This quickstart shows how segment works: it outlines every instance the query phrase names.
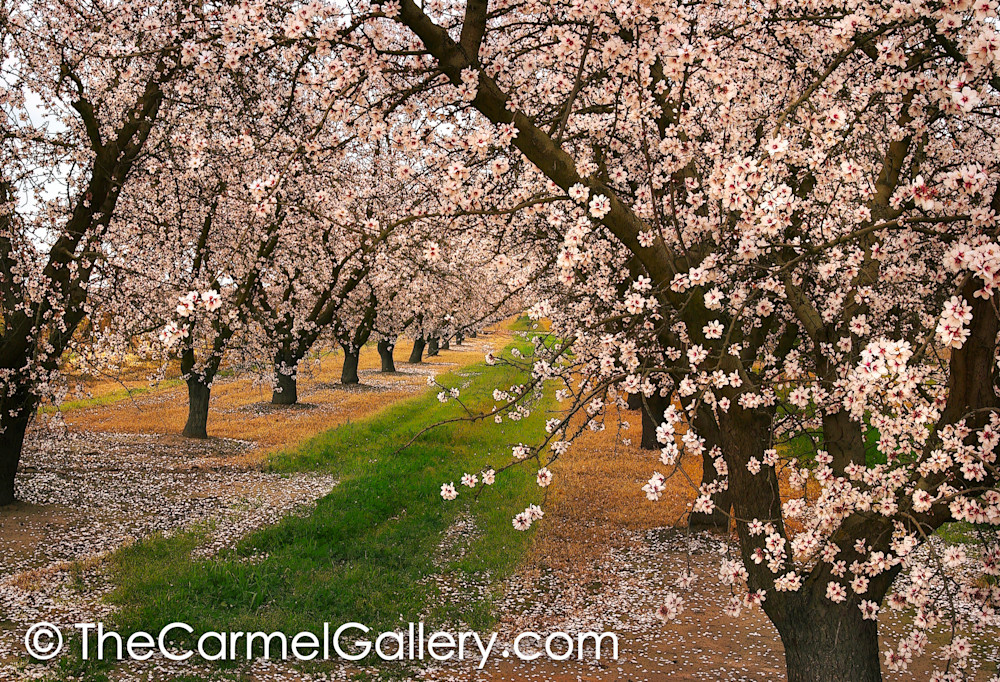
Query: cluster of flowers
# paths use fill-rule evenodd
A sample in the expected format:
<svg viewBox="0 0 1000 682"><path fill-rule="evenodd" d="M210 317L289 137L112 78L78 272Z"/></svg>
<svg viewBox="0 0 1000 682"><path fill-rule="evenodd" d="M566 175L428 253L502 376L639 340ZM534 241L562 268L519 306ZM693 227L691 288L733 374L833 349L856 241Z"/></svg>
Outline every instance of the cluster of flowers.
<svg viewBox="0 0 1000 682"><path fill-rule="evenodd" d="M214 312L220 309L222 305L222 298L217 290L207 290L203 292L191 291L184 295L180 296L176 311L177 315L185 320L189 319L195 314L199 301L207 312ZM188 337L190 333L189 324L183 322L171 321L159 332L159 339L167 348L172 347L182 340Z"/></svg>

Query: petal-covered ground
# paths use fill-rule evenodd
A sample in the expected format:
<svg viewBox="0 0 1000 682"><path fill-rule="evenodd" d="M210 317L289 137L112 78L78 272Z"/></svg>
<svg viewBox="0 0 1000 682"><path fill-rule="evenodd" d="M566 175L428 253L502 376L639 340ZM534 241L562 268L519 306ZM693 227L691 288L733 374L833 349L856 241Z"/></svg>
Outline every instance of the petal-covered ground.
<svg viewBox="0 0 1000 682"><path fill-rule="evenodd" d="M718 579L719 559L736 550L728 538L675 529L695 495L679 474L669 492L658 504L647 501L640 488L657 466L656 454L638 449L639 413L626 413L620 430L586 434L554 468L556 477L530 551L519 570L501 585L460 583L446 569L482 534L471 517L460 515L438 544L440 575L433 576L440 602L467 600L495 591L498 638L493 657L480 672L471 662L390 668L328 667L320 670L261 660L232 670L193 661L178 663L158 657L143 663L123 663L108 673L116 681L227 679L300 682L382 677L435 680L656 680L778 680L784 677L783 653L775 629L758 609L744 610L736 619L723 613L731 593ZM183 421L179 388L146 393L134 400L66 413L64 433L36 432L27 445L19 491L22 502L0 516L0 680L50 679L57 670L47 665L25 665L20 638L28 624L42 620L67 623L110 619L113 607L104 599L111 589L101 556L138 538L202 525L209 530L195 552L208 557L254 530L288 515L309 513L310 505L338 484L330 475L268 473L260 466L269 452L289 447L307 435L371 412L426 388L426 376L479 361L485 348L505 341L495 336L470 340L424 365L400 365L401 374L383 376L372 369L378 357L369 349L363 357L362 387L343 387L335 382L335 367L322 367L301 385L303 406L272 408L263 389L235 381L218 385L209 429L216 436L202 443L174 436ZM500 654L519 632L614 631L619 637L619 659L595 661L590 648L582 660L524 662ZM908 673L887 672L887 680L925 679L941 663L927 654ZM684 608L676 619L663 623L654 614L668 591L684 598ZM1000 659L997 632L980 633L985 658ZM889 612L882 630L888 645L902 628L902 616ZM684 460L685 471L697 481L701 463ZM973 670L969 679L987 680L993 671Z"/></svg>
<svg viewBox="0 0 1000 682"><path fill-rule="evenodd" d="M732 592L719 579L720 558L739 558L735 539L706 533L691 533L677 525L696 495L681 473L670 478L671 486L659 502L648 502L640 487L660 465L657 452L644 451L633 445L640 441L639 412L623 413L620 432L585 433L556 468L556 480L534 546L521 571L506 582L499 605L498 648L510 647L516 634L532 630L545 636L552 632L612 631L619 635L620 660L596 662L589 647L583 660L549 661L544 656L530 663L495 655L482 672L451 665L425 671L426 680L549 680L555 682L599 681L750 680L762 682L785 679L784 653L777 631L759 608L744 609L736 618L724 613ZM905 671L883 670L885 681L927 680L933 670L945 668L937 646L948 641L946 631L931 632L932 646ZM990 680L1000 659L1000 627L972 634L986 667L966 670L967 680ZM882 648L895 647L910 615L887 610L881 621ZM661 622L654 613L669 591L683 597L683 611L673 621ZM701 462L687 458L680 464L691 479L699 481ZM972 609L971 604L957 604L958 608Z"/></svg>
<svg viewBox="0 0 1000 682"><path fill-rule="evenodd" d="M331 476L307 473L279 474L262 470L268 453L287 448L313 433L371 414L392 403L427 389L427 377L480 361L486 348L498 339L474 339L416 365L400 363L395 375L377 372L378 354L371 348L362 353L361 385L344 386L335 380L339 373L338 356L329 356L300 381L300 406L272 407L267 390L244 381L221 381L214 388L207 441L179 437L185 416L184 387L170 387L62 413L59 423L32 430L26 443L17 484L18 503L0 511L0 680L20 680L52 673L44 664L24 668L22 637L27 626L40 620L60 623L93 622L108 618L112 608L103 600L109 589L100 562L107 553L147 536L200 526L208 528L207 539L194 552L208 557L254 530L293 513L308 513L309 505L338 484ZM107 391L106 386L96 385L93 396ZM401 343L396 356L410 353Z"/></svg>

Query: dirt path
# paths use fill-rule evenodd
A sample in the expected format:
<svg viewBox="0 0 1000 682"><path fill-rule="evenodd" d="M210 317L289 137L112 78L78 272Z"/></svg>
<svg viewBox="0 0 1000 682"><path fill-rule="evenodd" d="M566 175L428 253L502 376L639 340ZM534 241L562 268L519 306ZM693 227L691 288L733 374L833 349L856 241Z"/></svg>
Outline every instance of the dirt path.
<svg viewBox="0 0 1000 682"><path fill-rule="evenodd" d="M65 563L154 531L166 531L208 518L224 518L226 531L202 549L208 553L235 540L260 521L265 524L316 498L336 482L318 477L272 478L257 466L267 451L286 446L285 442L367 413L424 388L426 371L444 371L479 360L485 344L505 342L495 337L472 341L422 367L400 365L406 373L385 379L371 372L375 353L364 355L362 380L375 388L346 391L331 382L337 367L324 367L303 384L303 401L313 406L277 412L265 405L266 393L242 383L225 384L216 391L210 430L222 437L198 445L167 434L179 431L184 417L171 393L143 395L138 412L115 406L67 415L72 436L57 443L34 443L29 450L25 486L35 504L0 515L0 567L15 574L0 581L0 630L46 618L59 622L106 617L98 571L89 563ZM730 594L717 578L720 556L735 549L727 538L674 530L695 493L680 483L658 503L647 502L640 488L658 466L656 454L636 448L640 432L638 413L623 413L623 430L586 434L555 467L556 480L524 567L504 583L497 605L498 652L511 645L514 634L525 631L613 631L619 636L619 661L522 661L494 656L482 672L469 663L426 667L410 675L410 679L435 680L576 681L784 680L783 651L775 630L759 609L746 610L736 619L723 613ZM313 675L283 663L257 661L241 669L241 679L253 682L315 682L353 679L359 668L345 666ZM157 662L153 679L168 680L183 672L220 680L216 666ZM663 624L653 615L668 590L682 595L686 607L677 620ZM941 662L926 654L906 673L885 672L887 682L926 678ZM0 635L0 680L22 680L31 670L3 668L3 660L19 648ZM149 666L120 666L114 680L146 680ZM441 584L442 599L461 599L465 591L483 587ZM890 643L903 626L892 612L882 627ZM989 655L1000 658L997 632L980 635ZM70 586L81 579L89 585L85 602ZM701 462L684 461L685 470L698 481ZM464 516L455 533L476 533ZM971 679L986 680L992 673L974 670ZM692 574L694 583L679 587L678 578ZM135 516L136 504L149 513Z"/></svg>
<svg viewBox="0 0 1000 682"><path fill-rule="evenodd" d="M219 382L213 391L208 440L199 441L178 437L187 413L183 387L162 389L100 407L74 409L63 414L63 430L37 429L28 435L17 485L19 504L0 510L0 680L23 680L28 672L12 665L23 653L20 639L28 624L42 620L63 623L100 620L108 615L99 568L102 555L137 539L202 524L210 526L209 540L195 551L209 556L256 529L307 507L338 483L331 476L307 474L282 475L264 471L262 465L270 452L288 448L318 432L373 413L427 388L427 377L481 361L487 347L506 345L507 336L498 334L471 339L417 365L398 363L396 375L377 372L379 358L374 348L365 348L361 356L360 387L337 384L342 355L330 354L301 381L299 406L277 408L269 405L270 392L245 381ZM397 357L408 357L408 342L396 348ZM72 589L85 580L87 590Z"/></svg>
<svg viewBox="0 0 1000 682"><path fill-rule="evenodd" d="M312 435L342 423L369 415L392 403L426 389L426 375L447 372L461 366L482 361L485 346L504 346L508 340L505 333L470 339L417 365L402 362L410 353L412 342L401 340L395 349L397 374L384 374L378 371L380 359L373 346L366 346L362 351L359 364L360 385L346 386L339 383L343 357L340 351L325 354L319 359L304 363L299 382L299 404L292 406L270 405L271 388L245 380L217 380L212 390L208 427L210 438L249 441L254 446L242 451L245 466L257 465L271 452L291 447ZM69 429L122 433L175 435L182 431L187 415L187 389L182 385L150 392L106 406L70 411L62 417Z"/></svg>

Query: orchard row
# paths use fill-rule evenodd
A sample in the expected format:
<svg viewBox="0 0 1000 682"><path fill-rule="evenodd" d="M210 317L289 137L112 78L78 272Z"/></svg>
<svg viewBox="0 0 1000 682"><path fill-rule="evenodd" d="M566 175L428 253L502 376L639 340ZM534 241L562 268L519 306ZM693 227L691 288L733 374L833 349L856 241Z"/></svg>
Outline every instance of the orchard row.
<svg viewBox="0 0 1000 682"><path fill-rule="evenodd" d="M648 500L661 498L683 455L702 458L704 472L690 521L736 528L740 552L724 559L720 575L733 589L732 613L760 606L782 634L790 680L876 680L927 652L936 627L947 631L937 680L965 677L981 628L995 626L1000 603L998 347L1000 38L996 0L771 0L760 3L657 0L395 0L379 2L247 2L6 0L1 17L0 294L2 298L0 504L11 502L23 435L39 404L61 395L60 366L69 352L96 366L137 356L179 359L194 402L204 400L221 363L258 367L290 398L290 379L311 347L334 340L350 358L365 340L469 334L485 321L521 308L552 321L552 338L537 337L534 354L500 359L525 366L533 379L523 387L497 387L495 418L522 418L546 386L563 402L538 447L514 446L510 465L531 460L554 486L577 433L610 425L629 400L641 405L660 458L644 488ZM940 557L928 537L955 520L975 526L982 546ZM879 653L877 618L883 608L911 609L913 627L892 650ZM676 595L668 594L663 616L678 613Z"/></svg>

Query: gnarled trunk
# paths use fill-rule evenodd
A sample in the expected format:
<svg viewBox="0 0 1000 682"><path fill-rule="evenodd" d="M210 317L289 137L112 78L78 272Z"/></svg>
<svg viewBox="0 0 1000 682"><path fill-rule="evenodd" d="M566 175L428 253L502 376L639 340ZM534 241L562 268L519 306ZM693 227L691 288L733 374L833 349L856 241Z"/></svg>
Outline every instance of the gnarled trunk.
<svg viewBox="0 0 1000 682"><path fill-rule="evenodd" d="M819 594L819 586L812 585L813 596L777 625L785 651L788 682L881 682L881 673L876 621L863 619L858 604L860 600L852 598L838 605Z"/></svg>
<svg viewBox="0 0 1000 682"><path fill-rule="evenodd" d="M189 408L188 417L182 435L191 438L204 439L208 437L207 430L207 425L210 397L210 387L202 382L199 378L192 376L186 380L188 390L189 402Z"/></svg>
<svg viewBox="0 0 1000 682"><path fill-rule="evenodd" d="M22 452L25 434L34 408L33 403L30 409L22 407L16 416L12 416L5 410L2 415L2 423L3 431L0 435L0 507L11 504L15 501L14 490L17 471Z"/></svg>
<svg viewBox="0 0 1000 682"><path fill-rule="evenodd" d="M439 354L440 346L439 348L440 338L437 336L431 336L428 341L427 350L427 356L436 356Z"/></svg>
<svg viewBox="0 0 1000 682"><path fill-rule="evenodd" d="M423 336L419 336L414 341L412 350L408 360L409 363L422 363L424 350L426 346L426 342Z"/></svg>
<svg viewBox="0 0 1000 682"><path fill-rule="evenodd" d="M859 607L860 597L854 596L839 605L825 596L827 579L806 579L799 592L782 593L769 590L763 608L778 630L785 648L788 682L880 682L881 676L876 623L863 618ZM769 519L784 535L777 475L772 467L765 467L757 474L750 473L746 465L752 456L760 459L769 442L770 426L773 414L765 410L747 410L735 405L719 416L718 438L728 466L730 487L740 493L732 498L743 563L748 572L749 590L767 589L774 577L767 565L754 562L751 557L755 549L764 545L764 535L751 535L748 525L751 519ZM864 597L879 603L891 581L892 574L887 573L872 582Z"/></svg>
<svg viewBox="0 0 1000 682"><path fill-rule="evenodd" d="M341 378L341 384L358 384L359 380L358 369L360 350L352 351L346 348L344 350L345 355Z"/></svg>
<svg viewBox="0 0 1000 682"><path fill-rule="evenodd" d="M293 358L290 353L282 352L276 357L274 370L276 382L272 395L271 403L277 405L292 405L297 403L297 359Z"/></svg>
<svg viewBox="0 0 1000 682"><path fill-rule="evenodd" d="M387 340L383 339L378 341L377 348L381 361L381 372L386 373L396 373L393 355L394 344Z"/></svg>

